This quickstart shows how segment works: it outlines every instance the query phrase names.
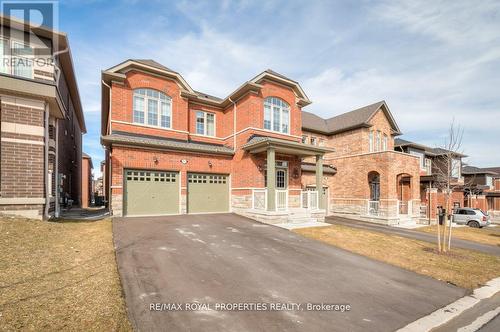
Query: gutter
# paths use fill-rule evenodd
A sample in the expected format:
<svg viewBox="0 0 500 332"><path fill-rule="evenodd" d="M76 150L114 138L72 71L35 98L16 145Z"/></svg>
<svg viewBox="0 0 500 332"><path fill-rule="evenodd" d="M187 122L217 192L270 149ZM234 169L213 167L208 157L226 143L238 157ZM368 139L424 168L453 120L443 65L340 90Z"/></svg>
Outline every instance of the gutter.
<svg viewBox="0 0 500 332"><path fill-rule="evenodd" d="M52 179L49 179L48 164L49 140L49 113L48 104L49 103L45 102L44 119L45 130L44 131L44 172L45 182L44 180L45 186L45 195L44 218L49 219L50 196L49 189L49 182Z"/></svg>
<svg viewBox="0 0 500 332"><path fill-rule="evenodd" d="M233 105L233 149L235 153L236 151L236 126L237 122L236 117L236 102L235 102L230 98L232 97L228 97L228 99Z"/></svg>
<svg viewBox="0 0 500 332"><path fill-rule="evenodd" d="M60 195L59 185L60 181L59 180L59 128L59 119L56 118L55 121L55 164L54 168L55 176L55 217L59 219L60 211L60 202L59 193Z"/></svg>
<svg viewBox="0 0 500 332"><path fill-rule="evenodd" d="M104 85L109 88L109 100L108 113L107 126L107 130L106 134L111 134L111 111L112 97L112 93L111 86L107 84L104 80L101 80Z"/></svg>

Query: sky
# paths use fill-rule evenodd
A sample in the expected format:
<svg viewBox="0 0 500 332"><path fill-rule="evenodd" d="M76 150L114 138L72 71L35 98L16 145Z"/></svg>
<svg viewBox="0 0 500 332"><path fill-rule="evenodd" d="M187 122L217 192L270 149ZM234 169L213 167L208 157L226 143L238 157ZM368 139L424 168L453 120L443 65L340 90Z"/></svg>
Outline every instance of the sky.
<svg viewBox="0 0 500 332"><path fill-rule="evenodd" d="M100 72L130 58L151 58L180 73L194 89L224 98L243 83L264 70L270 68L299 82L313 103L303 109L327 118L382 100L386 101L406 139L434 147L443 146L451 121L464 130L462 150L468 157L465 162L481 167L500 166L500 1L481 0L423 1L279 1L194 1L70 1L59 2L59 29L68 33L88 130L84 138L84 151L91 155L95 165L99 165L104 155L100 140Z"/></svg>

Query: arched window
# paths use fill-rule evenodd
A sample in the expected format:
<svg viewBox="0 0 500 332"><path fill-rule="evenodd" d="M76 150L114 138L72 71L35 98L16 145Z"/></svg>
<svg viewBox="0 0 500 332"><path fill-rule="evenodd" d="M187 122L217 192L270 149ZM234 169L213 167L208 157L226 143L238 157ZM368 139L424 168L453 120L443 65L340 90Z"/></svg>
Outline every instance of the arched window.
<svg viewBox="0 0 500 332"><path fill-rule="evenodd" d="M140 89L135 89L133 96L133 122L136 123L144 124L166 128L172 128L172 102L170 97L163 93L155 90L142 88Z"/></svg>
<svg viewBox="0 0 500 332"><path fill-rule="evenodd" d="M288 104L283 100L279 98L275 97L267 97L264 101L264 129L270 130L287 134L289 133L290 121L290 108Z"/></svg>

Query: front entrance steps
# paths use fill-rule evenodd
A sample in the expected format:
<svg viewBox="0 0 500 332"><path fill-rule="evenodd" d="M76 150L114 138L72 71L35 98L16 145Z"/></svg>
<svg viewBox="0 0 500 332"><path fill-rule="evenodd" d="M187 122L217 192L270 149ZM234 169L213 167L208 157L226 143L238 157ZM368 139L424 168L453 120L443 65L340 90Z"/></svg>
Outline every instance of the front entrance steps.
<svg viewBox="0 0 500 332"><path fill-rule="evenodd" d="M303 223L314 222L318 222L318 220L317 219L312 217L311 211L303 208L296 208L294 209L290 209L288 215L287 222L293 224Z"/></svg>
<svg viewBox="0 0 500 332"><path fill-rule="evenodd" d="M263 223L275 225L291 225L290 227L294 228L299 225L315 225L324 222L326 211L321 209L310 209L312 210L301 208L290 208L286 210L272 211L250 209L246 210L234 211L234 212Z"/></svg>

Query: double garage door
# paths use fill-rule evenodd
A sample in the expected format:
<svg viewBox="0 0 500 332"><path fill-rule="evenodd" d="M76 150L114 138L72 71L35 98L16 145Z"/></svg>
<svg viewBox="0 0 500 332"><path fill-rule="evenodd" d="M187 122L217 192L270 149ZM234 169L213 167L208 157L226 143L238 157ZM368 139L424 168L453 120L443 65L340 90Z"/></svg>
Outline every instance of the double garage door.
<svg viewBox="0 0 500 332"><path fill-rule="evenodd" d="M124 204L124 214L128 216L144 216L178 214L180 213L180 177L178 172L139 170L125 170L125 177ZM188 213L228 212L229 208L229 181L227 175L192 173L188 173L187 200L187 207Z"/></svg>

